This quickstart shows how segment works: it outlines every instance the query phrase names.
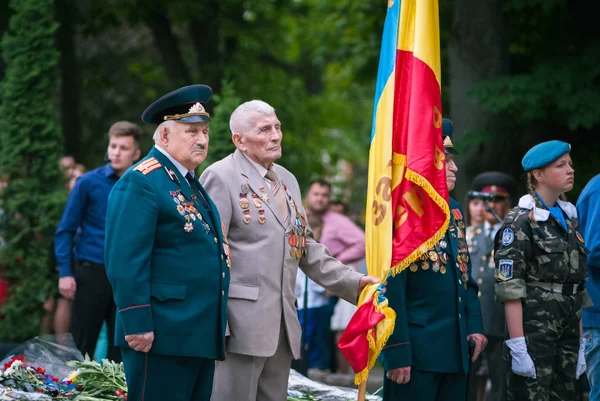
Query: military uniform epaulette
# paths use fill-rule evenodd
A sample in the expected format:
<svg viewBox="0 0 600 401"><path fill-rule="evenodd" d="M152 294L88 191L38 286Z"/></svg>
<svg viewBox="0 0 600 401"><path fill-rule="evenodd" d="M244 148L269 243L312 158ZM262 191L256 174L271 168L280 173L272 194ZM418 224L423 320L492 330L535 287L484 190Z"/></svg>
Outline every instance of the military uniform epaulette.
<svg viewBox="0 0 600 401"><path fill-rule="evenodd" d="M162 166L158 160L152 157L139 163L133 170L138 171L145 175L162 167Z"/></svg>

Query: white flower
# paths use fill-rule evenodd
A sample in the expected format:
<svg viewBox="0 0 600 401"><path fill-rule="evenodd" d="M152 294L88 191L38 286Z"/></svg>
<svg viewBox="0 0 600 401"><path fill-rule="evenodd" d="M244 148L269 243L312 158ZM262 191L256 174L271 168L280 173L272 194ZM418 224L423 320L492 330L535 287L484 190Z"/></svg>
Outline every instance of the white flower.
<svg viewBox="0 0 600 401"><path fill-rule="evenodd" d="M18 372L22 367L22 362L18 360L15 360L8 369L5 370L4 375L6 376L10 376Z"/></svg>

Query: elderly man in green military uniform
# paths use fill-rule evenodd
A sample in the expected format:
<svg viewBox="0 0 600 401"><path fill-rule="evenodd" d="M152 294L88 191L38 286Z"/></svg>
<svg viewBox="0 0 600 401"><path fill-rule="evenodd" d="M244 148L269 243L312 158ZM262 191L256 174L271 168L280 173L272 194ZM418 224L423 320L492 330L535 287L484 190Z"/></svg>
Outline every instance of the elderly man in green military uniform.
<svg viewBox="0 0 600 401"><path fill-rule="evenodd" d="M487 344L483 329L477 286L470 274L470 261L465 234L465 222L460 206L454 199L450 198L450 222L445 236L417 262L387 281L386 297L397 315L395 328L381 354L385 372L383 401L454 401L465 400L469 365L469 350L468 341L472 340L475 344L472 360L476 360ZM451 121L444 118L443 127L447 184L450 191L454 188L457 168L453 158L456 153L450 138L453 128Z"/></svg>
<svg viewBox="0 0 600 401"><path fill-rule="evenodd" d="M499 363L503 357L503 343L505 335L505 328L504 305L495 301L495 263L493 257L494 239L511 207L511 200L515 199L517 184L513 178L504 173L496 171L487 171L477 175L473 180L472 187L473 191L469 192L469 197L482 199L490 210L485 213L485 221L481 224L467 228L466 236L472 263L472 275L478 286L484 327L488 342L486 349L479 359L473 365L475 379L472 383L470 394L470 401L479 401L484 399L488 377L491 383L490 401L504 401L506 397L506 367L504 363Z"/></svg>
<svg viewBox="0 0 600 401"><path fill-rule="evenodd" d="M106 270L112 286L118 313L116 324L115 342L122 350L130 401L160 401L169 400L202 401L210 399L214 372L215 361L224 359L224 337L226 325L226 307L229 284L229 248L217 209L194 175L194 169L205 160L208 149L209 117L202 104L210 98L213 90L203 85L192 85L172 92L157 100L144 111L142 118L144 122L158 125L154 135L155 146L144 159L123 175L110 194L106 226Z"/></svg>

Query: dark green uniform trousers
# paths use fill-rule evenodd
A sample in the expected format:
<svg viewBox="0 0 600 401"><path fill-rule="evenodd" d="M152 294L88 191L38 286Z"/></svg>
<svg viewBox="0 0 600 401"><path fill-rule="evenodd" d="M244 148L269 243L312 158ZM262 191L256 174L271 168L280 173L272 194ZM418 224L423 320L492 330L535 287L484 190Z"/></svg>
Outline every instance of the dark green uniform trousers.
<svg viewBox="0 0 600 401"><path fill-rule="evenodd" d="M155 354L138 352L128 348L122 348L122 354L128 389L128 401L210 401L215 367L215 361L211 359L191 357L159 355Z"/></svg>
<svg viewBox="0 0 600 401"><path fill-rule="evenodd" d="M465 401L466 395L467 375L463 373L451 373L431 372L412 370L410 381L406 384L398 384L384 377L383 401Z"/></svg>

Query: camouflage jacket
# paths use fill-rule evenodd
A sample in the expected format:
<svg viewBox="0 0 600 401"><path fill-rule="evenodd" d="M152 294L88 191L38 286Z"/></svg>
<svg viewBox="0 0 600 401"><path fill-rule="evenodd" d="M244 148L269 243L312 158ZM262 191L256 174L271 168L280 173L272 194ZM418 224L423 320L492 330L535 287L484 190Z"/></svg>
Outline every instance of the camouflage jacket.
<svg viewBox="0 0 600 401"><path fill-rule="evenodd" d="M495 291L499 300L512 300L525 298L527 293L526 284L535 281L568 284L583 284L587 277L586 249L576 216L575 207L570 203L559 201L559 205L566 215L567 231L553 218L549 214L548 210L535 206L532 195L524 195L517 206L509 213L495 239L496 286ZM581 294L584 306L591 304L587 290L582 289ZM530 218L531 213L536 219Z"/></svg>

